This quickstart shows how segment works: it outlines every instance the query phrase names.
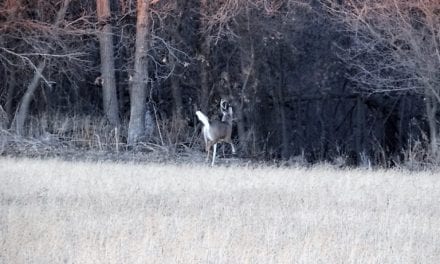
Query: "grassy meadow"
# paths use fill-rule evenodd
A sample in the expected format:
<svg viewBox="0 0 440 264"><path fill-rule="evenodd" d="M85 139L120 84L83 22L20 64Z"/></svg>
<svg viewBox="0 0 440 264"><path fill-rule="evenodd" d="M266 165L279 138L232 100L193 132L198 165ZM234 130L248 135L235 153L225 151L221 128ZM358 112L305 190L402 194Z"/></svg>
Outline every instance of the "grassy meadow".
<svg viewBox="0 0 440 264"><path fill-rule="evenodd" d="M314 168L236 167L209 167L202 164L173 165L94 162L72 162L53 160L16 159L2 157L0 161L0 263L440 263L440 174L431 172L343 170L320 166Z"/></svg>

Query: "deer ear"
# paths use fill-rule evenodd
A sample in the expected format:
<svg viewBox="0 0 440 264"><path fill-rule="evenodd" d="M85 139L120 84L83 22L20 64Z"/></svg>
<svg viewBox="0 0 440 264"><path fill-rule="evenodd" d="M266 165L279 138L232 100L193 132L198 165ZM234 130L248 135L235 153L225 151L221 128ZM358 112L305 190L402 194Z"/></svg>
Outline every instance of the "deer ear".
<svg viewBox="0 0 440 264"><path fill-rule="evenodd" d="M228 102L224 99L222 97L220 104L220 106L222 110L226 110L227 108L227 106Z"/></svg>
<svg viewBox="0 0 440 264"><path fill-rule="evenodd" d="M229 106L228 111L231 116L232 116L233 112L232 108L233 107Z"/></svg>

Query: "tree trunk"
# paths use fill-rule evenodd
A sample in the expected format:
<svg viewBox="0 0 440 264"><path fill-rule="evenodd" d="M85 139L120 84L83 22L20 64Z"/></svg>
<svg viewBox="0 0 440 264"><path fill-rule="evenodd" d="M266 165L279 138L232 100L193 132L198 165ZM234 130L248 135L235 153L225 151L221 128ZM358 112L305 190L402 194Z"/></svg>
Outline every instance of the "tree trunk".
<svg viewBox="0 0 440 264"><path fill-rule="evenodd" d="M24 131L24 126L27 115L28 115L30 103L35 91L42 76L42 73L46 65L44 60L40 62L36 68L36 70L31 82L28 86L24 95L19 105L19 108L15 116L12 126L16 125L15 126L16 133L19 135L23 135ZM71 0L64 0L62 5L57 14L56 21L55 19L54 26L57 28L64 19L68 6Z"/></svg>
<svg viewBox="0 0 440 264"><path fill-rule="evenodd" d="M8 116L9 120L11 120L13 116L12 107L14 99L16 87L17 85L16 81L16 77L15 72L11 71L12 72L9 72L10 79L8 82L8 89L7 93L6 98L5 110Z"/></svg>
<svg viewBox="0 0 440 264"><path fill-rule="evenodd" d="M13 123L15 124L15 132L19 135L23 135L24 133L24 126L27 115L28 115L30 103L32 99L33 95L35 91L38 86L42 73L45 67L45 63L44 61L39 64L35 73L32 80L28 86L24 95L21 100L19 107L19 109L15 116L15 119Z"/></svg>
<svg viewBox="0 0 440 264"><path fill-rule="evenodd" d="M173 116L175 119L180 120L182 119L182 115L183 105L181 95L180 84L179 80L177 76L172 76L171 82L172 94L174 103Z"/></svg>
<svg viewBox="0 0 440 264"><path fill-rule="evenodd" d="M145 139L145 120L152 120L152 118L148 119L145 118L146 114L146 93L148 77L147 61L148 41L149 15L149 10L150 0L137 0L137 12L136 35L135 52L134 75L130 84L131 85L130 94L130 118L128 132L128 144L132 145L136 144Z"/></svg>
<svg viewBox="0 0 440 264"><path fill-rule="evenodd" d="M426 95L426 109L430 135L430 150L433 157L433 158L437 158L438 156L438 143L437 136L438 138L437 129L437 124L436 117L437 107L438 103L434 97L429 91Z"/></svg>
<svg viewBox="0 0 440 264"><path fill-rule="evenodd" d="M199 104L202 112L207 114L209 109L208 110L209 100L209 76L208 72L209 64L210 47L208 38L205 36L201 36L200 43L200 80L201 90L199 100ZM203 24L203 17L208 11L207 0L200 0L200 32L202 32L205 27Z"/></svg>
<svg viewBox="0 0 440 264"><path fill-rule="evenodd" d="M9 122L8 114L6 112L2 107L0 104L0 133L2 129L7 129Z"/></svg>
<svg viewBox="0 0 440 264"><path fill-rule="evenodd" d="M180 122L182 119L183 104L182 100L181 91L180 80L180 76L177 76L176 71L177 66L178 68L178 63L175 57L171 55L169 57L169 61L171 65L173 65L174 70L174 74L171 77L171 81L170 79L171 84L172 96L174 102L173 107L173 117L174 121ZM172 46L177 46L175 42L171 39ZM173 31L173 36L175 36L179 33Z"/></svg>
<svg viewBox="0 0 440 264"><path fill-rule="evenodd" d="M245 112L244 113L245 105L251 109L256 106L255 99L256 90L252 88L251 77L253 80L253 85L256 86L257 80L255 80L255 51L250 26L250 19L249 10L246 10L246 27L241 31L240 36L241 41L240 44L240 50L241 84L241 89L237 97L239 98L239 105L236 110L236 114L238 119L237 125L237 129L239 141L239 148L242 154L249 155L249 147L250 143L249 132L245 129L249 123L246 119L245 116L252 120L249 116L249 111Z"/></svg>
<svg viewBox="0 0 440 264"><path fill-rule="evenodd" d="M110 0L96 0L97 8L98 20L101 27L98 34L100 45L101 69L103 96L103 104L104 112L111 125L117 128L120 124L117 95L115 77L115 66L113 50L113 38L110 20L111 15L110 10Z"/></svg>
<svg viewBox="0 0 440 264"><path fill-rule="evenodd" d="M287 132L287 122L285 110L284 103L283 87L285 87L284 78L284 69L283 60L284 56L283 49L282 45L279 50L279 81L277 85L275 85L274 98L274 103L277 113L277 117L279 129L281 133L281 155L282 159L287 159L289 156L289 140Z"/></svg>
<svg viewBox="0 0 440 264"><path fill-rule="evenodd" d="M171 77L171 85L173 101L174 101L173 114L174 123L179 123L178 129L186 125L184 121L183 114L184 106L183 108L182 92L181 81L180 83L181 76L178 76L176 73L180 67L178 61L174 55L170 53L169 57L169 61L173 68L174 73ZM181 27L183 22L182 17L184 13L180 12L178 16L176 16L176 24L172 26L171 31L170 38L171 45L174 47L178 47L178 42L181 41L183 42L182 37L179 32L179 28ZM187 10L189 7L190 1L186 0L187 1L182 1L181 0L182 4L179 8L182 10Z"/></svg>
<svg viewBox="0 0 440 264"><path fill-rule="evenodd" d="M355 146L356 152L358 159L358 161L361 161L361 156L364 151L364 146L363 142L364 136L364 130L365 130L364 126L365 118L364 107L364 103L360 95L359 95L356 100L356 105L357 103L356 110L356 118L355 139Z"/></svg>
<svg viewBox="0 0 440 264"><path fill-rule="evenodd" d="M287 122L286 118L286 114L285 112L283 96L281 84L282 80L281 81L282 77L280 75L280 83L275 86L273 93L274 106L275 110L275 114L277 129L279 134L276 136L280 136L280 140L279 144L281 144L281 158L286 160L289 156L289 142L288 138L286 122Z"/></svg>

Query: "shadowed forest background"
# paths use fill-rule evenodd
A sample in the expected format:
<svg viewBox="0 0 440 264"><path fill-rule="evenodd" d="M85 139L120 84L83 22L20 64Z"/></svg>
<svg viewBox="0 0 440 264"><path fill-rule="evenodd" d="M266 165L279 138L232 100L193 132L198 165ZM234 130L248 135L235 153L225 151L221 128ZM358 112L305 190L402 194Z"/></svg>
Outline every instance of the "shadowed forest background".
<svg viewBox="0 0 440 264"><path fill-rule="evenodd" d="M350 164L370 164L390 165L414 162L421 164L438 162L438 106L440 98L440 3L436 0L219 0L137 0L3 0L0 7L0 154L34 153L62 153L66 150L93 150L119 152L135 149L142 152L162 151L177 155L194 150L202 150L199 125L194 112L198 110L218 118L220 98L228 98L234 109L233 139L238 147L238 157L243 159L274 160L334 161L342 157Z"/></svg>

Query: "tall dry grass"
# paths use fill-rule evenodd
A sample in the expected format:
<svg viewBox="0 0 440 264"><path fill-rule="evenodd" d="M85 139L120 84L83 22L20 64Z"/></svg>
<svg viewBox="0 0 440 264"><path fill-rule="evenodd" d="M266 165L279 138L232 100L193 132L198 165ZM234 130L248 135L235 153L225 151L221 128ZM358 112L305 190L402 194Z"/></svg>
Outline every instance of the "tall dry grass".
<svg viewBox="0 0 440 264"><path fill-rule="evenodd" d="M183 165L95 163L0 158L0 263L440 263L440 175L432 172L411 173L400 171L336 170L330 168L218 167L212 168L201 165Z"/></svg>

